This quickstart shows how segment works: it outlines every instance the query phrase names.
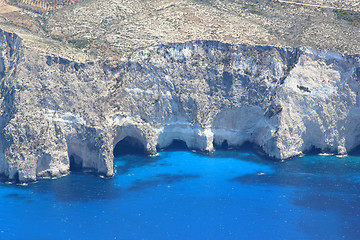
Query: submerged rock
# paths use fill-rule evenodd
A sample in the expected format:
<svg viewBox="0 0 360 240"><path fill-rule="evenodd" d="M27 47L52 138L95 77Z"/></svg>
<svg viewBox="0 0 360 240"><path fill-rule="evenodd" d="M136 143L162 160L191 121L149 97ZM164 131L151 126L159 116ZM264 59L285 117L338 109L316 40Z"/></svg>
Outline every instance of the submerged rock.
<svg viewBox="0 0 360 240"><path fill-rule="evenodd" d="M136 139L137 143L144 147L147 154L155 155L158 148L169 146L175 140L183 140L188 148L209 152L214 151L214 145L239 146L246 142L257 144L271 157L285 159L296 156L317 147L324 152L344 154L358 145L360 130L359 93L359 56L351 56L329 51L303 48L280 48L269 46L230 45L214 41L200 41L160 45L123 57L119 60L110 60L101 62L79 63L55 56L46 55L24 46L17 35L0 31L0 82L1 86L0 93L0 173L9 179L22 182L33 181L40 177L57 177L68 173L71 167L89 169L106 176L113 176L113 150L117 143L128 137Z"/></svg>

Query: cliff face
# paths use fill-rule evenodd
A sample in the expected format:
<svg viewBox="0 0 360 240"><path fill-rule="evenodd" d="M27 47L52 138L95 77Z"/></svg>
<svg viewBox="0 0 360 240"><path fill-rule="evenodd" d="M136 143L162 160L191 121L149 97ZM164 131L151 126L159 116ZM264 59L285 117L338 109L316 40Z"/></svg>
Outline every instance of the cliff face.
<svg viewBox="0 0 360 240"><path fill-rule="evenodd" d="M91 63L78 63L54 56L46 56L21 45L21 41L16 35L1 32L0 47L2 54L0 58L1 104L0 173L7 178L22 181L33 181L40 177L56 177L68 173L70 166L90 169L106 176L113 175L113 149L118 142L128 137L139 140L148 154L156 154L157 149L170 145L174 139L184 140L189 148L212 152L215 144L220 145L225 142L230 146L237 146L249 141L261 146L269 156L284 159L298 155L314 147L320 148L325 152L344 154L358 145L360 111L358 101L359 57L344 55L334 52L301 48L297 49L260 46L232 45L211 41L202 41L161 45L124 57L120 60Z"/></svg>
<svg viewBox="0 0 360 240"><path fill-rule="evenodd" d="M111 133L105 120L106 104L108 96L107 83L107 77L101 67L94 63L81 64L54 56L43 56L32 50L22 46L17 35L1 32L1 47L2 56L0 62L4 62L1 74L1 131L0 172L8 178L23 181L32 181L39 177L56 177L68 173L70 165L70 157L84 168L94 169L100 173L107 175L113 175Z"/></svg>

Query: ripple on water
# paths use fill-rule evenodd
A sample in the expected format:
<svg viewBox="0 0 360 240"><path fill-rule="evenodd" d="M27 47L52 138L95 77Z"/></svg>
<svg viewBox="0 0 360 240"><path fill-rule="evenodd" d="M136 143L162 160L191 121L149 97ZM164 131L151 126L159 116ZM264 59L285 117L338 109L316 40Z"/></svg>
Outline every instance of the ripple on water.
<svg viewBox="0 0 360 240"><path fill-rule="evenodd" d="M34 184L23 186L0 184L0 239L171 239L242 239L246 236L250 239L290 239L331 239L360 239L360 157L337 158L336 156L306 156L283 162L263 158L251 151L218 151L209 156L183 151L160 152L158 157L124 156L115 159L116 176L111 179L103 179L91 174L79 173L72 173L65 177L54 180L41 180Z"/></svg>

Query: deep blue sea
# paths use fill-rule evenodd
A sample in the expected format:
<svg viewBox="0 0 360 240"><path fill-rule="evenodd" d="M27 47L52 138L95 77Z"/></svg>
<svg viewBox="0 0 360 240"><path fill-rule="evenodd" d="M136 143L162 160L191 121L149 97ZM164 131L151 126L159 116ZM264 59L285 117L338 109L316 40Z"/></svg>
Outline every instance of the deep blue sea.
<svg viewBox="0 0 360 240"><path fill-rule="evenodd" d="M32 239L36 240L93 239L104 240L108 239L137 240L143 239L162 240L242 239L291 240L317 239L322 240L341 239L360 240L360 157L344 157L312 155L281 162L262 158L251 151L216 151L211 157L188 151L169 151L160 153L159 157L123 156L115 159L116 176L111 179L103 179L91 174L81 173L72 173L65 177L55 180L42 180L27 186L0 183L0 239L9 240L19 240Z"/></svg>

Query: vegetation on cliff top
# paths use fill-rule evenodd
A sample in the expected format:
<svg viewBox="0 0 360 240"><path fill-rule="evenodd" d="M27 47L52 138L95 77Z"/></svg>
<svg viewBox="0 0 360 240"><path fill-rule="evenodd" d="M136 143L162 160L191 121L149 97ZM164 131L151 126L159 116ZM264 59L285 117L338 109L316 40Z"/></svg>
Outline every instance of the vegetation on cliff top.
<svg viewBox="0 0 360 240"><path fill-rule="evenodd" d="M122 55L150 47L159 44L171 42L182 42L201 39L212 40L235 44L249 44L283 46L305 46L314 48L327 49L352 54L360 53L360 19L359 6L352 0L345 3L338 0L327 1L325 7L318 7L310 4L325 4L318 0L302 0L296 2L310 5L301 5L283 1L265 0L165 0L161 1L149 0L120 1L96 0L9 0L10 3L18 6L17 10L12 9L4 13L0 13L0 28L17 33L22 37L27 45L47 52L51 52L61 56L81 61L105 57L118 58ZM42 7L44 11L37 11Z"/></svg>

